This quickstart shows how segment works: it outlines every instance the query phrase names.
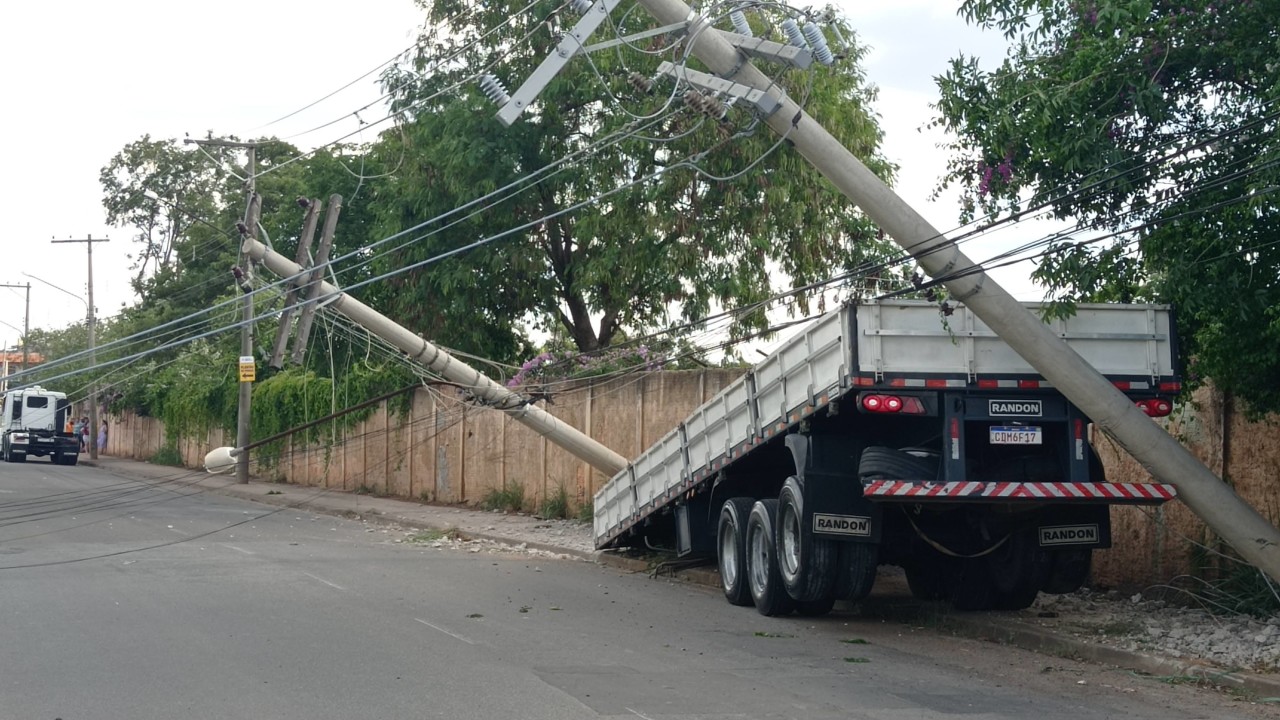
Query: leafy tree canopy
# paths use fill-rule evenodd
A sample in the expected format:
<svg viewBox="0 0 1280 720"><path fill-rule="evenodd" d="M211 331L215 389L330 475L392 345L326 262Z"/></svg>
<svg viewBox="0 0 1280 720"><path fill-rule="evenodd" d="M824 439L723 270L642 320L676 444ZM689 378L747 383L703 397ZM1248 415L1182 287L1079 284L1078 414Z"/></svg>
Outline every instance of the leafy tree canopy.
<svg viewBox="0 0 1280 720"><path fill-rule="evenodd" d="M1253 413L1280 410L1280 216L1274 192L1280 184L1280 137L1276 113L1280 112L1280 37L1275 26L1280 2L1270 0L966 0L959 11L969 22L1003 31L1012 45L998 69L984 72L973 57L958 57L940 78L939 123L956 135L945 183L961 186L967 213L1016 211L1047 197L1056 216L1079 218L1083 233L1058 243L1034 274L1064 300L1147 300L1174 303L1178 312L1191 385L1206 377L1243 399Z"/></svg>
<svg viewBox="0 0 1280 720"><path fill-rule="evenodd" d="M705 315L712 306L745 307L766 297L781 283L809 283L890 252L871 222L745 110L733 109L722 123L685 106L668 81L659 80L652 95L637 90L632 81L651 77L662 60L681 60L671 38L660 37L574 58L541 93L538 100L511 128L503 127L473 79L482 67L514 87L527 78L579 18L559 2L489 2L447 0L422 4L429 17L415 56L383 80L404 120L403 131L385 134L381 148L386 159L402 152L404 160L376 200L383 235L409 229L535 172L540 181L412 233L406 243L380 261L380 268L406 267L523 225L519 231L390 281L381 304L389 314L436 338L484 327L508 328L515 343L525 322L546 331L564 331L579 351L596 351L625 336L664 325L673 313L689 319ZM787 91L803 103L882 177L891 177L892 167L879 153L881 133L870 105L876 94L858 68L865 48L851 43L834 67L789 73L774 67ZM623 35L651 28L644 11L625 2L611 15ZM757 311L738 325L740 334L765 326L764 314ZM760 32L782 17L749 16ZM599 42L615 36L608 22L592 39ZM491 357L508 356L512 347L491 347ZM839 20L844 38L855 38L848 25Z"/></svg>

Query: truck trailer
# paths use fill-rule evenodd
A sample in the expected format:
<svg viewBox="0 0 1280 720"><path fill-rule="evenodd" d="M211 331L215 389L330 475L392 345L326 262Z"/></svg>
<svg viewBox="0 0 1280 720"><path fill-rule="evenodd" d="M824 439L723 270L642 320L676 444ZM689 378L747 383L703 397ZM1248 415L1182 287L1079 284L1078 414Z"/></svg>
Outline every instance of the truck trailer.
<svg viewBox="0 0 1280 720"><path fill-rule="evenodd" d="M902 567L912 593L923 600L947 600L962 610L1027 608L1040 593L1069 593L1087 582L1093 551L1111 547L1110 506L1124 504L1157 505L1176 496L1166 483L1109 483L1091 441L1090 420L965 306L910 300L851 302L817 319L705 404L609 480L594 497L594 531L597 547L663 546L683 556L715 556L727 601L770 615L827 613L837 600L859 601L871 591L880 564ZM1044 320L1052 330L1151 417L1168 416L1181 387L1177 369L1177 340L1172 309L1163 305L1080 304L1071 315ZM1039 303L1027 308L1044 316Z"/></svg>

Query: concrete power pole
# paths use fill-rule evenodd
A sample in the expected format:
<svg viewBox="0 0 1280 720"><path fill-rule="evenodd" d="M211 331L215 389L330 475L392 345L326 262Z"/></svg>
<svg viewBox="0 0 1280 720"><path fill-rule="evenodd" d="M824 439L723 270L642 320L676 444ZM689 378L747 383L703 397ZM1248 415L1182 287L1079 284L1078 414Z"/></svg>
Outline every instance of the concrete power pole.
<svg viewBox="0 0 1280 720"><path fill-rule="evenodd" d="M240 377L238 396L237 429L236 446L241 449L249 445L251 433L252 390L256 374L253 352L253 335L254 301L251 289L252 261L245 263L236 279L244 292L242 311L241 344L239 365ZM256 194L256 151L264 142L245 142L216 139L197 140L188 138L183 143L214 147L226 147L246 149L248 154L247 193L246 209L243 223L245 235L256 240L258 231L258 214L260 210L260 202ZM249 451L241 451L236 459L236 477L238 483L247 484L249 480L250 456Z"/></svg>
<svg viewBox="0 0 1280 720"><path fill-rule="evenodd" d="M472 393L479 402L503 412L611 477L629 466L627 459L573 427L565 423L523 397L480 373L448 353L386 317L327 282L320 280L317 284L319 297L332 298L327 306L342 314L405 353L407 357ZM253 238L246 236L243 241L242 252L263 263L266 268L283 277L299 278L308 269L271 250ZM245 454L244 445L238 445L235 458Z"/></svg>
<svg viewBox="0 0 1280 720"><path fill-rule="evenodd" d="M67 239L63 240L53 239L51 243L86 243L88 266L87 289L87 330L91 372L96 372L96 346L95 337L96 315L93 296L93 272L92 249L94 243L109 242L108 238L94 239L90 234L84 239ZM98 435L98 420L97 389L96 378L90 383L89 394L89 405L90 435L87 443L91 459L98 459L97 439Z"/></svg>
<svg viewBox="0 0 1280 720"><path fill-rule="evenodd" d="M752 64L731 43L681 0L638 0L663 26L689 22L686 34L694 56L720 77L761 91L781 103L766 119L767 125L793 143L797 151L884 230L934 278L953 278L944 282L952 297L966 305L1157 479L1177 486L1180 498L1243 557L1275 580L1280 580L1280 532L1085 361L894 192Z"/></svg>
<svg viewBox="0 0 1280 720"><path fill-rule="evenodd" d="M0 287L20 289L25 289L25 302L24 323L22 333L23 356L22 365L22 372L24 373L30 369L29 360L29 348L28 344L29 324L30 302L30 284L29 282L24 285L8 284L0 284Z"/></svg>

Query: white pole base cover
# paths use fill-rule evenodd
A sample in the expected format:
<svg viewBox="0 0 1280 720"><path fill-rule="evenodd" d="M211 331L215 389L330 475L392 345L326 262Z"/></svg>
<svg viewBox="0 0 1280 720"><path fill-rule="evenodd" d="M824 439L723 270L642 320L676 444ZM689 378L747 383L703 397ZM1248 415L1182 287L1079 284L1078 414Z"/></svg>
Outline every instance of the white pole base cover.
<svg viewBox="0 0 1280 720"><path fill-rule="evenodd" d="M204 467L210 473L217 474L230 472L235 470L236 466L236 457L235 449L231 447L218 447L207 453L204 459Z"/></svg>

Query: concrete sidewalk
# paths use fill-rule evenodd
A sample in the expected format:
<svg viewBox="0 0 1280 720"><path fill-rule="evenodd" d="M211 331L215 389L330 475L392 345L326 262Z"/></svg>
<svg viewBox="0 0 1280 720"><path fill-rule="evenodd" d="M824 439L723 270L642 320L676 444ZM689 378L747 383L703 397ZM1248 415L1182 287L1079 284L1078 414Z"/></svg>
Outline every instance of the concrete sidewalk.
<svg viewBox="0 0 1280 720"><path fill-rule="evenodd" d="M632 572L655 572L650 560L595 550L590 524L578 521L541 519L531 515L434 505L314 487L264 482L236 483L231 476L102 456L96 461L84 459L80 462L123 477L200 489L222 495L274 505L427 531L445 531L465 540L486 541L600 563ZM1272 702L1280 698L1280 677L1238 672L1200 661L1163 657L1127 650L1038 625L1027 613L957 613L934 603L922 603L911 598L900 573L882 572L874 595L855 609L863 617L937 627L960 634L1060 657L1068 657L1127 669L1175 681L1192 681L1243 691ZM713 568L699 567L671 571L670 575L689 582L719 589L719 576Z"/></svg>

